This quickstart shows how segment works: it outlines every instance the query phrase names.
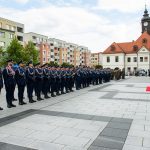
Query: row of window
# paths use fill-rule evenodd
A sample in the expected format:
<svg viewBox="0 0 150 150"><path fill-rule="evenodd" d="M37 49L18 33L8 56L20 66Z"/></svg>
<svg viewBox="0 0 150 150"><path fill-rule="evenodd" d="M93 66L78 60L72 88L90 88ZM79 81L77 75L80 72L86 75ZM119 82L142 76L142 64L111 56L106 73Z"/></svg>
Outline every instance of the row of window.
<svg viewBox="0 0 150 150"><path fill-rule="evenodd" d="M139 57L140 62L148 62L148 57L147 56L145 57ZM132 58L131 57L127 57L127 62L132 62ZM115 62L119 62L119 56L115 56ZM107 60L107 63L110 63L110 57L108 55L106 62ZM133 57L133 62L137 62L137 57Z"/></svg>
<svg viewBox="0 0 150 150"><path fill-rule="evenodd" d="M0 31L0 37L5 38L5 34L7 33ZM14 34L9 33L9 38L12 39L13 39L14 35Z"/></svg>

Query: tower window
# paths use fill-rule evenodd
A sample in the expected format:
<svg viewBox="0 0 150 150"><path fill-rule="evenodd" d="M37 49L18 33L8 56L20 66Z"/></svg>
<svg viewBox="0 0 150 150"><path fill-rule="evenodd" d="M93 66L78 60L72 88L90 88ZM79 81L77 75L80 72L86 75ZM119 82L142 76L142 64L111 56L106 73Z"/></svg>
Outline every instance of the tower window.
<svg viewBox="0 0 150 150"><path fill-rule="evenodd" d="M147 39L145 37L142 41L143 44L146 44L147 43Z"/></svg>

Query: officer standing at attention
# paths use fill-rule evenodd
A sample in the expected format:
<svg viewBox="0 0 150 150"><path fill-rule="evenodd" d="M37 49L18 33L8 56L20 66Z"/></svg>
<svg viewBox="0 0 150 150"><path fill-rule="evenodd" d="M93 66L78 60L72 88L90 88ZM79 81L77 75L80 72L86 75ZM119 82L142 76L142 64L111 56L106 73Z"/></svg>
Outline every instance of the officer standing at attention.
<svg viewBox="0 0 150 150"><path fill-rule="evenodd" d="M16 71L15 73L15 77L18 88L18 93L19 105L24 105L27 104L23 101L25 86L26 86L26 82L25 71L23 67L24 66L23 61L20 61L18 64L19 66Z"/></svg>
<svg viewBox="0 0 150 150"><path fill-rule="evenodd" d="M34 74L35 74L34 71L33 64L31 60L28 64L28 67L26 71L26 76L27 90L27 94L29 99L29 103L33 103L37 101L33 100L33 92L35 79Z"/></svg>
<svg viewBox="0 0 150 150"><path fill-rule="evenodd" d="M43 81L43 70L41 68L40 63L38 63L34 66L36 67L35 70L35 84L36 90L37 94L36 92L37 96L37 99L38 101L45 100L41 98L42 87Z"/></svg>
<svg viewBox="0 0 150 150"><path fill-rule="evenodd" d="M8 60L7 63L8 63L7 67L3 70L3 75L4 81L6 92L6 96L7 106L8 108L15 107L17 106L12 103L13 99L15 84L15 73L13 69L12 68L13 62L12 60Z"/></svg>
<svg viewBox="0 0 150 150"><path fill-rule="evenodd" d="M2 71L0 67L0 94L1 92L2 87L3 89L3 84ZM2 110L4 109L0 107L0 110Z"/></svg>
<svg viewBox="0 0 150 150"><path fill-rule="evenodd" d="M48 96L49 88L49 74L48 65L47 64L43 64L45 65L41 66L43 70L43 84L42 91L44 95L45 100L46 99L51 98Z"/></svg>

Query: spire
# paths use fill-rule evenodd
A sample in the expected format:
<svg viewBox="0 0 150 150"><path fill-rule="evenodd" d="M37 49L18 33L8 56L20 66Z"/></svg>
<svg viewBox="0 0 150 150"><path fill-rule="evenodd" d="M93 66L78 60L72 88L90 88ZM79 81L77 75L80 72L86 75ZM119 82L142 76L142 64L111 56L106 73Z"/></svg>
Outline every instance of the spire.
<svg viewBox="0 0 150 150"><path fill-rule="evenodd" d="M145 4L145 9L143 17L144 16L145 17L149 17L148 11L147 8L146 1Z"/></svg>

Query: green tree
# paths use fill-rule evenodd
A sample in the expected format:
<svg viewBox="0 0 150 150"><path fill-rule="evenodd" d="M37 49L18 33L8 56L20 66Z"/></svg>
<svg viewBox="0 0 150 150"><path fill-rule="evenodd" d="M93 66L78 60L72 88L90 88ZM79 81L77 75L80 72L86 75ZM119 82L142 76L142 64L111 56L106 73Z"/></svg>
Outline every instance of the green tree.
<svg viewBox="0 0 150 150"><path fill-rule="evenodd" d="M6 58L7 60L6 55L7 57L6 53L2 47L0 47L0 67L4 66L6 63Z"/></svg>
<svg viewBox="0 0 150 150"><path fill-rule="evenodd" d="M97 65L96 64L95 69L102 69L104 67L101 65Z"/></svg>
<svg viewBox="0 0 150 150"><path fill-rule="evenodd" d="M9 46L7 47L6 51L7 59L13 59L14 62L17 62L23 58L23 49L24 49L22 45L20 43L17 38L14 38L11 42Z"/></svg>
<svg viewBox="0 0 150 150"><path fill-rule="evenodd" d="M29 41L27 45L25 45L23 52L23 60L24 62L28 62L28 61L32 60L34 64L38 63L39 60L38 55L39 57L39 52L38 51L35 47L32 41Z"/></svg>
<svg viewBox="0 0 150 150"><path fill-rule="evenodd" d="M58 66L60 65L56 62L51 61L49 64L49 66L59 67Z"/></svg>
<svg viewBox="0 0 150 150"><path fill-rule="evenodd" d="M64 62L61 66L64 67L74 67L74 65Z"/></svg>

